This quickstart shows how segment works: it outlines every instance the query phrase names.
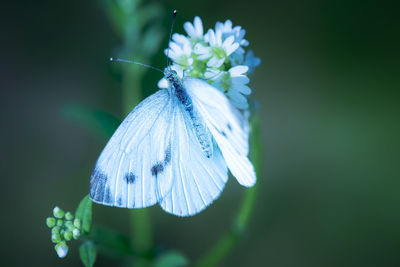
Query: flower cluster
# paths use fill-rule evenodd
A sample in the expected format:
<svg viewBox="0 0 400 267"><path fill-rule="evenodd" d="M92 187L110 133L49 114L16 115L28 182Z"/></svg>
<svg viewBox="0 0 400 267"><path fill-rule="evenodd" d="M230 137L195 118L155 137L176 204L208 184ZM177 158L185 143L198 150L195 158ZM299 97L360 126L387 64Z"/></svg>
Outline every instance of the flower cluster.
<svg viewBox="0 0 400 267"><path fill-rule="evenodd" d="M81 232L81 222L79 219L75 219L71 212L64 212L63 210L56 206L53 210L54 217L49 217L46 219L46 223L49 228L51 228L51 238L52 242L56 244L55 249L59 257L63 258L67 255L68 251L68 247L66 243L72 239L79 239Z"/></svg>
<svg viewBox="0 0 400 267"><path fill-rule="evenodd" d="M245 34L245 30L238 26L233 27L232 23L229 19L225 23L219 22L216 23L215 29L210 29L204 35L202 22L200 18L196 16L193 23L187 22L183 25L188 36L174 33L169 46L164 52L173 62L171 68L176 71L180 77L189 76L201 78L206 80L211 84L226 94L233 104L240 109L246 110L248 105L246 96L250 95L251 90L247 85L249 81L248 75L260 64L261 60L255 56L251 50L246 52L245 49L250 43L244 38ZM157 84L161 88L168 88L168 83L164 78Z"/></svg>

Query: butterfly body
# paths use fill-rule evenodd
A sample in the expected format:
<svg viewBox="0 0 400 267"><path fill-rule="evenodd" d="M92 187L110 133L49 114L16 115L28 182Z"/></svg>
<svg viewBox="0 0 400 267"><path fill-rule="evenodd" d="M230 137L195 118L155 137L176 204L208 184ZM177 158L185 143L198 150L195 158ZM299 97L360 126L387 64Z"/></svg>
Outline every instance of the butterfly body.
<svg viewBox="0 0 400 267"><path fill-rule="evenodd" d="M256 180L253 167L247 158L248 150L248 126L239 111L232 107L224 95L204 81L193 77L178 78L176 72L168 69L163 73L170 84L169 89L161 89L140 103L121 124L100 155L91 177L90 196L94 202L112 206L131 208L141 208L153 205L158 202L165 211L181 216L194 215L206 207L219 196L228 178L228 168L243 186L252 186Z"/></svg>
<svg viewBox="0 0 400 267"><path fill-rule="evenodd" d="M200 145L205 155L209 158L212 156L212 141L210 133L197 110L194 108L193 103L191 98L185 89L182 80L177 76L176 72L167 68L164 73L165 76L170 83L173 92L185 110L188 114L192 122L193 128L195 132Z"/></svg>

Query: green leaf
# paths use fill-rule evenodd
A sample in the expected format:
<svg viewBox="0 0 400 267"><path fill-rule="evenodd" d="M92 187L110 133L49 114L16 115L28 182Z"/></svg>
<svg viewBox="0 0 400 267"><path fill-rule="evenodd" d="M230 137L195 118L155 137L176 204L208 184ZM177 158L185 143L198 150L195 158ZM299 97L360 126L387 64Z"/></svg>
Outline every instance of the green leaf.
<svg viewBox="0 0 400 267"><path fill-rule="evenodd" d="M81 260L85 267L92 267L94 264L96 259L97 251L95 244L91 241L86 241L80 246L79 251Z"/></svg>
<svg viewBox="0 0 400 267"><path fill-rule="evenodd" d="M108 229L99 227L95 225L92 229L90 233L90 239L96 242L97 247L100 253L108 255L110 257L120 258L129 255L133 255L133 250L129 238L126 236L113 230Z"/></svg>
<svg viewBox="0 0 400 267"><path fill-rule="evenodd" d="M104 111L75 104L68 104L63 107L61 111L63 116L79 124L81 127L85 128L94 134L103 138L109 138L115 131L121 122L120 120L113 115Z"/></svg>
<svg viewBox="0 0 400 267"><path fill-rule="evenodd" d="M85 233L91 232L90 231L92 220L92 201L90 200L89 195L86 195L81 201L76 211L75 216L75 217L81 221L82 228L82 232Z"/></svg>
<svg viewBox="0 0 400 267"><path fill-rule="evenodd" d="M188 266L189 262L187 258L181 253L176 251L171 251L162 254L155 260L154 267L179 267Z"/></svg>

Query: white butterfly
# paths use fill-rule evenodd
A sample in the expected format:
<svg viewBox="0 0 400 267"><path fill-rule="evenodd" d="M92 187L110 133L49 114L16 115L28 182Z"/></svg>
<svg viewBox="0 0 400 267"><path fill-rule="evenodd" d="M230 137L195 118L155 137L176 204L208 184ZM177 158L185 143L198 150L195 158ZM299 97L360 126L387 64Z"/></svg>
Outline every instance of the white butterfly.
<svg viewBox="0 0 400 267"><path fill-rule="evenodd" d="M141 102L125 119L111 138L101 154L91 175L90 188L90 196L93 201L105 205L129 208L143 208L159 203L164 210L177 216L188 216L197 214L213 202L221 193L228 178L228 168L241 185L248 187L255 185L256 177L252 164L248 159L248 125L242 114L231 104L224 94L201 79L190 77L178 78L176 72L168 68L163 72L170 85L168 89L161 89Z"/></svg>

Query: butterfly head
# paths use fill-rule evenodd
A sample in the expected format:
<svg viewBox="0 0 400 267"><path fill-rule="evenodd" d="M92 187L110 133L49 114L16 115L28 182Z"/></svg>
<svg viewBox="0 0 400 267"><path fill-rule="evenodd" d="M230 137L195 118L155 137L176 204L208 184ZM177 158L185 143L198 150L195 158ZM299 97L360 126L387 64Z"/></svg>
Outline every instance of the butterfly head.
<svg viewBox="0 0 400 267"><path fill-rule="evenodd" d="M179 80L178 76L176 71L169 68L166 68L164 71L164 75L167 80L171 83L174 83Z"/></svg>

